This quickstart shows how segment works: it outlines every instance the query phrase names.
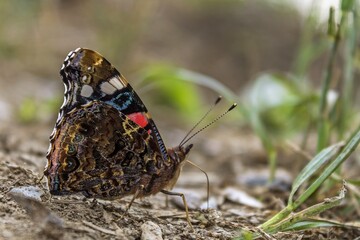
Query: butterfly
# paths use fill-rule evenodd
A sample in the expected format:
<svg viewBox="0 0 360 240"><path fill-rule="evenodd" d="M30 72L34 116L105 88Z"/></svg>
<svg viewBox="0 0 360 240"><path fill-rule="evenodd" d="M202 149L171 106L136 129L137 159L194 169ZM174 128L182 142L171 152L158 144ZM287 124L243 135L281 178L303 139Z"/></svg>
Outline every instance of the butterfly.
<svg viewBox="0 0 360 240"><path fill-rule="evenodd" d="M181 144L174 148L166 148L159 132L147 109L137 94L124 77L113 65L97 52L89 49L79 48L68 54L61 68L60 73L65 87L64 100L59 112L54 129L50 137L50 143L47 155L47 165L43 173L47 177L49 190L52 195L64 195L76 193L81 193L87 198L116 199L131 195L134 196L129 206L135 198L140 198L162 192L171 194L168 190L172 189L179 176L181 168L187 155L192 147L192 144L185 146ZM185 206L188 220L191 226L188 215L187 206ZM185 204L185 199L182 195Z"/></svg>

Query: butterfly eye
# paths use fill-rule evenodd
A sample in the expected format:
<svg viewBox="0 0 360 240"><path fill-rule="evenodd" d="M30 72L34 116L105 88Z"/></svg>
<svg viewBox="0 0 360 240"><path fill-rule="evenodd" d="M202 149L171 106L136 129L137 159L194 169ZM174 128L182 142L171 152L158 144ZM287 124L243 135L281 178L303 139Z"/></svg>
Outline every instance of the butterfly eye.
<svg viewBox="0 0 360 240"><path fill-rule="evenodd" d="M64 171L69 173L73 171L78 167L79 163L78 159L74 157L67 157L65 161Z"/></svg>
<svg viewBox="0 0 360 240"><path fill-rule="evenodd" d="M91 75L89 74L85 74L81 76L81 82L85 84L89 84L91 81Z"/></svg>

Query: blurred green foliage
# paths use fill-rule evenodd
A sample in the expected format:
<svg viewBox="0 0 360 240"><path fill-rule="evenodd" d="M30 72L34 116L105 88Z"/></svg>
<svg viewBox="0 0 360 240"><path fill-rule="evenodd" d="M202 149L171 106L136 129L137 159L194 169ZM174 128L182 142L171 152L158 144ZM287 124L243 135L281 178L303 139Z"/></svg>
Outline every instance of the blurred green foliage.
<svg viewBox="0 0 360 240"><path fill-rule="evenodd" d="M263 124L266 131L275 137L280 137L289 136L302 130L316 123L317 109L318 99L317 92L308 88L308 86L300 86L296 78L281 74L264 74L260 76L244 91L246 96L245 104L249 111L257 115L260 120Z"/></svg>
<svg viewBox="0 0 360 240"><path fill-rule="evenodd" d="M167 106L173 110L182 114L184 120L191 122L197 121L203 112L201 109L201 95L197 88L197 86L184 79L182 75L178 74L179 69L166 64L153 64L142 70L141 74L143 89L147 86L156 87L156 95L153 96L153 101L159 105Z"/></svg>
<svg viewBox="0 0 360 240"><path fill-rule="evenodd" d="M33 97L26 97L21 103L16 112L17 118L18 121L22 123L27 124L35 123L39 121L41 122L48 121L48 118L54 116L54 113L58 112L59 107L61 104L62 98L55 97L46 100L42 100L36 99Z"/></svg>
<svg viewBox="0 0 360 240"><path fill-rule="evenodd" d="M36 101L32 98L26 98L28 99L24 99L24 100L19 108L18 113L18 117L20 121L24 123L28 123L36 121L38 116L38 111Z"/></svg>

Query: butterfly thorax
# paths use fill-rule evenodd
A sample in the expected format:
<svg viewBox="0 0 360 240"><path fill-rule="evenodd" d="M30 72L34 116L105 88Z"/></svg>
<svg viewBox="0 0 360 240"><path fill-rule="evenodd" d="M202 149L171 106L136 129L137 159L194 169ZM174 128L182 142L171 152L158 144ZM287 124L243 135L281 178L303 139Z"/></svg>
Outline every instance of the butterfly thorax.
<svg viewBox="0 0 360 240"><path fill-rule="evenodd" d="M181 171L183 164L184 166L186 156L189 152L192 147L192 144L185 147L181 146L177 147L168 149L168 154L170 159L169 163L167 167L162 169L156 177L148 184L149 194L154 194L158 192L163 189L167 190L171 190L177 181Z"/></svg>

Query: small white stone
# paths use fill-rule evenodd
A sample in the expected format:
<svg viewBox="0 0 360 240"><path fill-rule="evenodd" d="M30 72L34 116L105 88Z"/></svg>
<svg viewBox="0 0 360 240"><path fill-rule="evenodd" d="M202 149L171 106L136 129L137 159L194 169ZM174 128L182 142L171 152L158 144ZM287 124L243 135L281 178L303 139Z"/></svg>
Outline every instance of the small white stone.
<svg viewBox="0 0 360 240"><path fill-rule="evenodd" d="M264 206L262 202L251 196L245 192L241 190L234 187L228 187L223 190L223 195L229 200L233 202L241 204L255 208L263 208Z"/></svg>
<svg viewBox="0 0 360 240"><path fill-rule="evenodd" d="M19 187L11 189L9 193L14 194L16 194L21 195L25 197L35 199L33 200L41 201L41 197L44 193L39 187L29 186L21 186L23 187Z"/></svg>
<svg viewBox="0 0 360 240"><path fill-rule="evenodd" d="M153 222L149 221L148 221L141 225L142 234L141 235L141 240L162 240L162 233L161 229L158 225Z"/></svg>

